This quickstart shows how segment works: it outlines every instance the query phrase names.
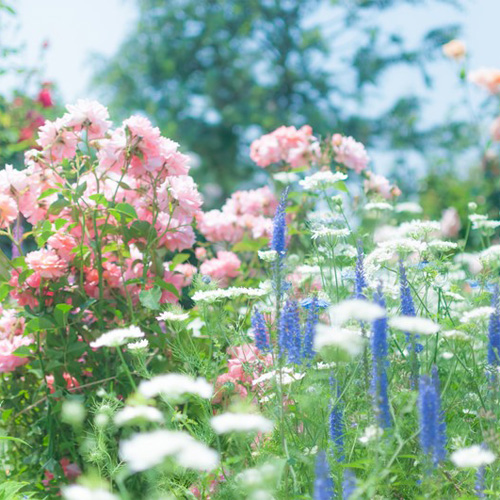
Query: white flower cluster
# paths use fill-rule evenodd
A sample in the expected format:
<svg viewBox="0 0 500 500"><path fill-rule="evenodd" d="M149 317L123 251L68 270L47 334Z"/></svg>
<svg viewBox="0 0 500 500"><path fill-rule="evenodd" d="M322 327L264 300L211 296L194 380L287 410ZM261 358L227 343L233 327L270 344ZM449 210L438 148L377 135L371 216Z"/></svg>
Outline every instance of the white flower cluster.
<svg viewBox="0 0 500 500"><path fill-rule="evenodd" d="M139 385L138 392L147 398L153 398L160 394L168 398L178 399L185 394L194 394L206 399L212 397L213 393L213 386L202 377L196 378L187 375L176 373L169 373L153 377L151 380L142 381Z"/></svg>
<svg viewBox="0 0 500 500"><path fill-rule="evenodd" d="M117 426L122 426L143 421L148 422L163 422L163 415L157 408L149 406L142 405L140 406L126 406L115 415L114 421Z"/></svg>
<svg viewBox="0 0 500 500"><path fill-rule="evenodd" d="M122 328L114 329L105 333L98 338L94 341L89 344L93 348L99 348L104 346L109 347L118 347L126 343L129 339L138 338L142 338L145 334L141 331L139 327L135 326L131 326L127 328Z"/></svg>
<svg viewBox="0 0 500 500"><path fill-rule="evenodd" d="M120 458L127 463L132 472L144 471L162 463L167 457L171 457L182 467L205 471L213 470L218 465L219 459L217 452L196 440L190 435L182 431L157 430L152 432L136 434L129 439L120 443Z"/></svg>
<svg viewBox="0 0 500 500"><path fill-rule="evenodd" d="M329 309L329 313L332 323L342 325L350 320L372 322L385 316L386 313L384 308L377 304L363 300L357 299L351 299L340 302Z"/></svg>
<svg viewBox="0 0 500 500"><path fill-rule="evenodd" d="M187 313L179 313L171 311L165 311L160 314L160 315L156 317L157 321L174 321L172 322L183 321L189 319L189 314Z"/></svg>
<svg viewBox="0 0 500 500"><path fill-rule="evenodd" d="M344 238L350 235L350 230L346 228L332 228L323 226L319 226L321 227L311 229L311 237L314 241L315 239L328 237L335 238Z"/></svg>
<svg viewBox="0 0 500 500"><path fill-rule="evenodd" d="M323 348L329 346L340 348L352 356L356 356L362 352L364 344L364 340L358 331L332 326L319 323L316 327L316 334L314 338L314 349L318 351Z"/></svg>
<svg viewBox="0 0 500 500"><path fill-rule="evenodd" d="M265 295L269 292L265 289L257 288L235 287L231 287L224 289L197 291L192 297L193 301L200 302L213 303L223 299L233 299L244 296L251 298L258 298Z"/></svg>
<svg viewBox="0 0 500 500"><path fill-rule="evenodd" d="M408 316L397 316L389 319L389 325L393 328L405 332L423 335L431 335L435 334L439 331L440 327L438 324L427 318Z"/></svg>
<svg viewBox="0 0 500 500"><path fill-rule="evenodd" d="M335 184L339 182L347 179L347 175L343 173L339 172L334 173L329 170L325 171L320 171L312 175L307 177L298 183L307 191L316 191L322 189L326 189L331 187L335 187Z"/></svg>
<svg viewBox="0 0 500 500"><path fill-rule="evenodd" d="M233 432L271 432L274 426L272 421L262 416L262 415L246 413L233 413L229 412L215 416L211 420L211 425L217 434L221 434Z"/></svg>
<svg viewBox="0 0 500 500"><path fill-rule="evenodd" d="M274 250L264 250L262 251L258 251L258 256L262 261L267 262L274 262L278 257L278 253Z"/></svg>
<svg viewBox="0 0 500 500"><path fill-rule="evenodd" d="M450 457L451 461L458 467L463 468L477 468L482 466L489 465L495 461L496 457L494 453L484 447L477 445L470 446L472 447L460 449L452 453Z"/></svg>
<svg viewBox="0 0 500 500"><path fill-rule="evenodd" d="M101 488L90 488L80 485L73 484L62 488L62 492L64 500L119 500L119 497Z"/></svg>

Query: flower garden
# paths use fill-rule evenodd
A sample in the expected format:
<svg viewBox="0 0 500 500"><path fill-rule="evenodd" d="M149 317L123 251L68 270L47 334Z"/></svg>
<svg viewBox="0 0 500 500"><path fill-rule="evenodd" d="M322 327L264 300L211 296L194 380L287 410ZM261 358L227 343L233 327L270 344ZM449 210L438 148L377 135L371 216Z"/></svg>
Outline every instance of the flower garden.
<svg viewBox="0 0 500 500"><path fill-rule="evenodd" d="M450 207L441 220L430 219L418 202L405 200L403 190L375 171L369 151L357 139L335 130L323 137L309 126L282 126L252 141L249 157L269 179L260 188L235 191L219 209L205 210L202 196L190 173L190 158L144 116L133 115L115 127L106 108L94 100L79 100L55 120L39 120L29 129L36 142L24 152L24 168L3 165L0 174L0 234L8 249L1 255L0 284L1 499L131 500L206 499L440 499L499 498L500 410L500 243L497 232L500 223L470 199L465 237L461 237L457 211ZM470 73L470 80L492 94L500 93L500 72L485 69ZM445 47L449 57L461 57L458 42ZM494 140L500 140L498 118L490 129Z"/></svg>

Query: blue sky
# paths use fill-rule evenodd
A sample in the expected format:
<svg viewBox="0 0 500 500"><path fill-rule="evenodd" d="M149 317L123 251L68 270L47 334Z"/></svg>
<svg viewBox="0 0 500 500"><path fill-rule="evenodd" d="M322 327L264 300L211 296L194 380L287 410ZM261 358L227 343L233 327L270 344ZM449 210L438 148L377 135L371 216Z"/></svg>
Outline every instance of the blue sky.
<svg viewBox="0 0 500 500"><path fill-rule="evenodd" d="M37 62L40 44L46 39L51 43L46 57L45 72L46 79L56 82L65 102L72 102L81 97L95 97L96 93L89 86L89 79L92 74L92 53L112 55L134 23L136 12L134 0L90 0L80 1L58 0L16 0L15 4L19 15L20 26L15 38L26 43L25 60L28 64ZM497 26L500 15L500 0L465 0L466 8L463 12L434 1L422 2L428 4L424 9L406 5L382 14L379 20L386 28L403 31L410 44L417 44L421 36L428 28L454 22L462 23L464 27L464 38L471 53L471 67L486 66L500 66L500 31ZM383 107L390 96L409 94L416 90L428 98L429 117L446 114L459 91L454 65L444 60L432 65L432 72L436 77L436 86L429 90L424 87L420 79L414 80L414 73L398 67L387 73L381 85L372 90L372 105ZM482 95L473 95L477 100Z"/></svg>

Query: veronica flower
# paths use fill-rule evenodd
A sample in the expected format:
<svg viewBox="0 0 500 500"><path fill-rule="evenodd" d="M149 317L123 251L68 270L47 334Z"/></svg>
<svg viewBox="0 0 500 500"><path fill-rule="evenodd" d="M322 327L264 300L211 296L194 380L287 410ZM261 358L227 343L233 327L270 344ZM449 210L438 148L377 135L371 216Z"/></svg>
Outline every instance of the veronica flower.
<svg viewBox="0 0 500 500"><path fill-rule="evenodd" d="M300 319L297 301L287 301L281 315L278 334L279 352L280 357L283 357L287 352L289 362L299 364L301 361L301 342Z"/></svg>
<svg viewBox="0 0 500 500"><path fill-rule="evenodd" d="M477 498L486 498L486 496L484 492L485 488L485 466L482 466L477 469L476 474L475 490Z"/></svg>
<svg viewBox="0 0 500 500"><path fill-rule="evenodd" d="M286 219L285 212L289 188L287 187L283 192L273 220L273 230L270 248L276 252L281 260L286 254Z"/></svg>
<svg viewBox="0 0 500 500"><path fill-rule="evenodd" d="M488 363L493 366L500 366L500 315L499 292L498 286L495 286L491 299L491 307L494 309L490 316L488 332Z"/></svg>
<svg viewBox="0 0 500 500"><path fill-rule="evenodd" d="M377 319L373 323L373 334L371 339L372 361L372 375L370 391L373 399L375 409L375 413L378 425L383 428L388 428L391 424L391 419L389 407L387 370L389 363L387 357L388 353L387 332L387 317ZM380 290L377 294L376 300L381 307L385 307L385 302Z"/></svg>
<svg viewBox="0 0 500 500"><path fill-rule="evenodd" d="M319 318L319 312L318 299L314 296L307 312L307 316L304 328L304 333L302 349L302 359L307 360L311 360L315 354L313 346L316 326L318 322Z"/></svg>
<svg viewBox="0 0 500 500"><path fill-rule="evenodd" d="M334 497L334 485L331 477L330 470L325 451L320 451L316 458L315 477L313 499L316 500L332 500Z"/></svg>
<svg viewBox="0 0 500 500"><path fill-rule="evenodd" d="M362 243L360 239L357 246L357 257L355 269L355 293L354 295L356 299L364 299L366 298L363 292L367 285L364 267L364 256Z"/></svg>
<svg viewBox="0 0 500 500"><path fill-rule="evenodd" d="M446 452L444 445L446 438L446 430L442 413L439 391L437 384L437 373L434 374L434 380L425 375L420 377L418 403L420 426L420 441L423 453L431 459L434 466L444 459Z"/></svg>
<svg viewBox="0 0 500 500"><path fill-rule="evenodd" d="M349 500L355 491L357 486L356 477L354 473L351 469L344 469L344 476L342 486L342 494L343 500Z"/></svg>
<svg viewBox="0 0 500 500"><path fill-rule="evenodd" d="M344 423L344 410L342 402L340 398L340 390L338 384L336 384L332 376L331 381L331 385L336 385L335 392L336 390L336 395L335 402L330 405L330 438L335 447L335 455L338 461L340 462L344 460L344 436L345 432Z"/></svg>
<svg viewBox="0 0 500 500"><path fill-rule="evenodd" d="M268 337L265 321L263 314L259 310L255 309L251 319L251 323L254 335L256 348L263 352L266 352L271 350Z"/></svg>

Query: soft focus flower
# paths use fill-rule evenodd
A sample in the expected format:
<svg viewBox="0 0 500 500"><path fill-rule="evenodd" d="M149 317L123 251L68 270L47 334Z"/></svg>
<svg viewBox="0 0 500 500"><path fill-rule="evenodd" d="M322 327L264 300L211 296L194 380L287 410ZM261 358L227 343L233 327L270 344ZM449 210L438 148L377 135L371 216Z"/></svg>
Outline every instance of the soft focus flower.
<svg viewBox="0 0 500 500"><path fill-rule="evenodd" d="M214 469L218 463L218 455L215 451L193 438L185 432L181 431L158 430L147 433L136 434L127 440L120 443L120 458L127 463L132 472L144 471L162 463L168 457L172 457L183 467L206 471Z"/></svg>
<svg viewBox="0 0 500 500"><path fill-rule="evenodd" d="M488 68L482 67L477 70L470 72L468 76L469 81L477 85L486 89L492 94L496 94L500 92L500 70L495 68Z"/></svg>
<svg viewBox="0 0 500 500"><path fill-rule="evenodd" d="M355 356L361 353L363 349L364 343L363 339L359 333L355 331L337 327L334 327L322 324L318 324L316 327L316 334L314 340L314 348L317 352L324 347L331 346L339 348L345 351L352 356Z"/></svg>
<svg viewBox="0 0 500 500"><path fill-rule="evenodd" d="M354 170L356 173L360 173L366 169L370 160L363 144L350 137L343 136L339 134L334 134L332 138L332 145L336 161L343 164L348 168Z"/></svg>
<svg viewBox="0 0 500 500"><path fill-rule="evenodd" d="M134 351L142 349L146 349L149 345L149 343L147 339L143 339L141 340L127 344L127 348L130 350Z"/></svg>
<svg viewBox="0 0 500 500"><path fill-rule="evenodd" d="M39 274L42 278L53 279L58 279L65 275L67 271L67 263L59 257L55 251L44 249L31 252L26 255L26 263L29 269L31 269Z"/></svg>
<svg viewBox="0 0 500 500"><path fill-rule="evenodd" d="M117 347L122 345L126 343L129 339L138 338L142 338L145 334L141 331L139 327L135 326L131 326L126 328L120 328L109 331L105 333L98 338L94 341L89 344L93 348L99 348L104 346L109 347Z"/></svg>
<svg viewBox="0 0 500 500"><path fill-rule="evenodd" d="M410 316L399 316L397 317L393 317L389 319L389 324L391 328L410 333L426 335L431 335L435 334L439 331L440 327L438 324L429 319L420 317Z"/></svg>
<svg viewBox="0 0 500 500"><path fill-rule="evenodd" d="M210 276L212 278L218 280L220 286L227 286L229 279L237 277L240 273L241 261L235 253L227 251L219 251L216 258L205 260L200 267L201 274Z"/></svg>
<svg viewBox="0 0 500 500"><path fill-rule="evenodd" d="M497 142L500 142L500 117L497 117L492 123L490 127L490 133L493 140Z"/></svg>
<svg viewBox="0 0 500 500"><path fill-rule="evenodd" d="M194 394L207 399L211 397L213 393L213 387L204 378L200 377L196 379L187 375L176 373L170 373L156 376L149 380L141 382L138 389L139 393L148 398L154 397L160 394L168 398L178 398L187 393Z"/></svg>
<svg viewBox="0 0 500 500"><path fill-rule="evenodd" d="M307 191L316 191L322 189L326 189L335 186L338 182L343 181L347 179L347 175L341 172L335 172L335 173L330 170L322 170L312 175L307 177L298 183Z"/></svg>
<svg viewBox="0 0 500 500"><path fill-rule="evenodd" d="M114 421L117 426L121 426L135 424L138 422L163 422L163 415L158 409L150 406L127 406L115 414Z"/></svg>
<svg viewBox="0 0 500 500"><path fill-rule="evenodd" d="M450 458L454 465L461 468L477 468L483 466L492 464L496 458L495 454L483 446L474 445L467 448L464 448L457 450L451 454Z"/></svg>
<svg viewBox="0 0 500 500"><path fill-rule="evenodd" d="M62 489L63 498L66 500L119 500L119 497L101 488L90 488L80 485L74 485L64 486Z"/></svg>
<svg viewBox="0 0 500 500"><path fill-rule="evenodd" d="M462 59L466 54L466 47L464 42L460 40L455 39L443 45L442 49L445 56L451 59L458 60Z"/></svg>
<svg viewBox="0 0 500 500"><path fill-rule="evenodd" d="M17 218L19 211L14 200L9 196L0 193L0 227L5 229L9 227L12 223Z"/></svg>
<svg viewBox="0 0 500 500"><path fill-rule="evenodd" d="M441 231L442 235L446 238L456 238L461 228L461 224L460 219L458 212L453 206L443 211L441 222Z"/></svg>
<svg viewBox="0 0 500 500"><path fill-rule="evenodd" d="M272 421L260 415L239 413L225 413L211 418L211 425L217 434L222 434L232 432L270 432L274 426Z"/></svg>
<svg viewBox="0 0 500 500"><path fill-rule="evenodd" d="M345 300L333 306L329 310L329 312L332 323L342 325L350 320L354 320L372 322L385 316L385 309L376 303L372 303L362 299L348 299L350 300Z"/></svg>
<svg viewBox="0 0 500 500"><path fill-rule="evenodd" d="M184 321L190 318L188 313L179 313L172 311L165 311L160 314L160 315L156 317L157 321L173 321L175 322L180 321Z"/></svg>

